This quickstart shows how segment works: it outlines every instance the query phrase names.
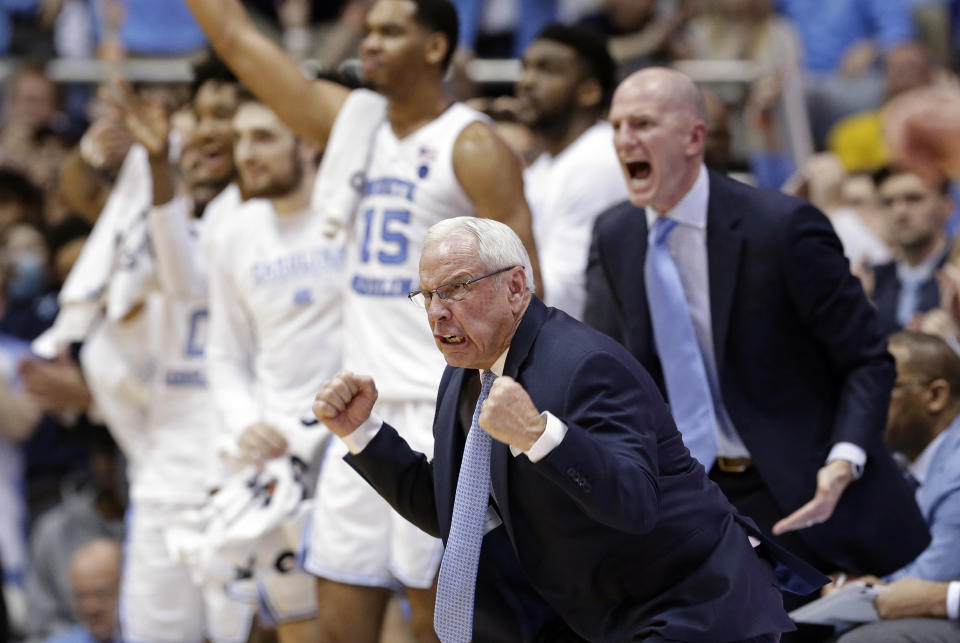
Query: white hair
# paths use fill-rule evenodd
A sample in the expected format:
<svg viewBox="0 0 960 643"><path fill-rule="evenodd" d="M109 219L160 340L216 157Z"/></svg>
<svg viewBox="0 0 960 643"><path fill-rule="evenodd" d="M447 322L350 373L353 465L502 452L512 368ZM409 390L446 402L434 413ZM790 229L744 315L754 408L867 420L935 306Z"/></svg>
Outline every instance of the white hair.
<svg viewBox="0 0 960 643"><path fill-rule="evenodd" d="M535 287L530 258L518 235L508 226L495 220L470 216L462 216L442 220L429 228L424 239L424 247L442 240L451 235L464 234L474 241L474 248L477 256L486 269L491 271L510 266L522 266L525 274L527 291L533 292Z"/></svg>

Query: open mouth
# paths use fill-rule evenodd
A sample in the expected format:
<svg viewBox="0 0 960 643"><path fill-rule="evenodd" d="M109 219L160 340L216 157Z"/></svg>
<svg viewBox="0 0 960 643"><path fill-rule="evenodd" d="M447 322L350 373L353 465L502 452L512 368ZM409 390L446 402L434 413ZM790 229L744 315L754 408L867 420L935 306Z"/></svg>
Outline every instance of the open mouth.
<svg viewBox="0 0 960 643"><path fill-rule="evenodd" d="M459 345L465 342L465 338L463 336L455 335L446 335L434 335L439 340L441 344L448 345Z"/></svg>
<svg viewBox="0 0 960 643"><path fill-rule="evenodd" d="M652 167L650 163L646 161L632 161L626 163L626 168L631 179L637 179L642 180L648 178L652 171Z"/></svg>

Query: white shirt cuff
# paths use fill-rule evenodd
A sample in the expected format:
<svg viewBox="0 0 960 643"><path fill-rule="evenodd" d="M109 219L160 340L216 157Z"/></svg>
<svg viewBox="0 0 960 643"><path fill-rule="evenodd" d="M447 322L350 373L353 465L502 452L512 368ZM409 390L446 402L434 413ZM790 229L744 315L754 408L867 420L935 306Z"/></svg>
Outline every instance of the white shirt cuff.
<svg viewBox="0 0 960 643"><path fill-rule="evenodd" d="M948 585L947 600L947 617L951 620L960 620L960 581L953 581Z"/></svg>
<svg viewBox="0 0 960 643"><path fill-rule="evenodd" d="M356 455L363 451L378 433L383 424L382 420L374 413L371 412L370 416L350 434L341 438L346 445L351 454Z"/></svg>
<svg viewBox="0 0 960 643"><path fill-rule="evenodd" d="M827 460L828 464L835 460L845 460L849 462L853 465L853 480L859 479L863 473L867 458L865 451L861 447L849 442L839 442L834 445L829 453Z"/></svg>
<svg viewBox="0 0 960 643"><path fill-rule="evenodd" d="M524 453L532 463L536 463L547 455L560 444L567 432L567 426L547 410L540 414L546 419L546 427L544 431L527 452L514 447L510 447L511 452L514 457Z"/></svg>

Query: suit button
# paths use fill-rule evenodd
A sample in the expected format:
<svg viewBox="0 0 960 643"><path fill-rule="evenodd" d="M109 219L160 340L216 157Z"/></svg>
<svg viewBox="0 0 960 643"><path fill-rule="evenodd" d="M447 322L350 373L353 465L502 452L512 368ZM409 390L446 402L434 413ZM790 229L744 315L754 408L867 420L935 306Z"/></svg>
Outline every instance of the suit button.
<svg viewBox="0 0 960 643"><path fill-rule="evenodd" d="M577 471L572 467L570 467L566 470L566 474L571 478L575 480L579 480L579 475Z"/></svg>

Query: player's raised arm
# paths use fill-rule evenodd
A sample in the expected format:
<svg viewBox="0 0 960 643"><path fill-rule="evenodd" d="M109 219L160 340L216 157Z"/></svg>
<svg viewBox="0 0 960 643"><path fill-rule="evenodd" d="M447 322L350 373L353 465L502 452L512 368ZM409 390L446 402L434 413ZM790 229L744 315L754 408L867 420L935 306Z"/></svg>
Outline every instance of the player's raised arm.
<svg viewBox="0 0 960 643"><path fill-rule="evenodd" d="M530 257L538 296L543 297L543 285L532 227L532 217L524 195L522 173L519 159L487 124L479 121L465 127L454 145L453 162L455 174L475 207L477 216L497 220L510 226L522 241Z"/></svg>
<svg viewBox="0 0 960 643"><path fill-rule="evenodd" d="M206 33L214 49L235 74L261 101L275 111L282 121L303 139L321 146L325 145L337 114L349 92L345 87L325 81L313 81L306 78L297 65L286 53L256 28L238 0L185 0Z"/></svg>

